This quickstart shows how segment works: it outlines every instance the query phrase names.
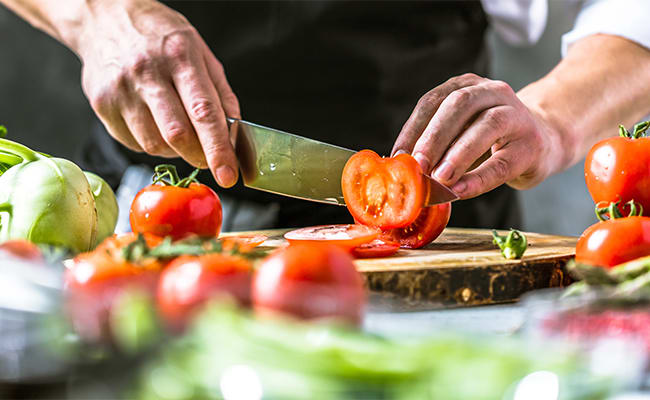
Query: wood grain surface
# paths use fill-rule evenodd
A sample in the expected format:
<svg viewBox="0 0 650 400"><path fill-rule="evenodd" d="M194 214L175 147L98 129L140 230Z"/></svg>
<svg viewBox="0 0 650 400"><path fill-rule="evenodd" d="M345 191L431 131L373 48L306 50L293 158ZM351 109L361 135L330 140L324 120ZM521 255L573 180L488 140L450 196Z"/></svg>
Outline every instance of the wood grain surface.
<svg viewBox="0 0 650 400"><path fill-rule="evenodd" d="M447 228L438 239L424 248L415 250L401 250L392 257L372 259L358 259L355 263L370 292L370 308L385 310L417 310L502 303L515 301L524 293L532 290L553 287L562 287L572 282L564 268L566 262L574 256L577 238L531 233L526 233L530 245L521 260L505 260L493 242L490 230ZM278 230L247 232L265 234L270 238L263 244L271 249L285 244L282 234L289 230Z"/></svg>

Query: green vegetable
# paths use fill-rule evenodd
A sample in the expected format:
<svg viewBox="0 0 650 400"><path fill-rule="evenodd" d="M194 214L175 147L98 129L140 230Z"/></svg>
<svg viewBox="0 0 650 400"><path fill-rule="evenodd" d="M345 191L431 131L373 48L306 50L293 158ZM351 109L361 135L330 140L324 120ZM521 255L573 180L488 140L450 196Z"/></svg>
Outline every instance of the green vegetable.
<svg viewBox="0 0 650 400"><path fill-rule="evenodd" d="M507 259L520 259L527 248L527 239L524 234L517 230L511 229L507 235L503 236L499 235L495 230L492 231L493 239L493 243L497 245L501 250L502 255Z"/></svg>
<svg viewBox="0 0 650 400"><path fill-rule="evenodd" d="M114 193L110 186L100 177L90 172L84 172L89 183L94 198L98 221L97 226L97 232L94 247L106 238L114 233L119 211L117 201Z"/></svg>
<svg viewBox="0 0 650 400"><path fill-rule="evenodd" d="M89 250L95 242L97 231L97 216L94 199L87 179L83 172L73 162L59 158L50 158L15 142L5 139L0 139L0 164L11 165L0 177L0 211L3 215L0 221L0 242L12 239L26 239L33 242L66 247L78 252Z"/></svg>

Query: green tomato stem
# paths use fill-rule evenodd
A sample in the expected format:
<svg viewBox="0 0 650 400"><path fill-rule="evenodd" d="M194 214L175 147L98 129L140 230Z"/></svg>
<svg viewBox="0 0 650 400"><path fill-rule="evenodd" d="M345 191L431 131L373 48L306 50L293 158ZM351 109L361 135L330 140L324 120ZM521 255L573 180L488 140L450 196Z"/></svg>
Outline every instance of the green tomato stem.
<svg viewBox="0 0 650 400"><path fill-rule="evenodd" d="M507 235L501 236L494 230L492 231L493 239L493 243L499 247L504 258L509 259L520 259L527 248L527 239L524 234L517 230L511 229Z"/></svg>
<svg viewBox="0 0 650 400"><path fill-rule="evenodd" d="M164 185L180 187L181 188L186 188L192 183L198 183L198 180L196 178L200 170L196 168L187 178L180 179L175 166L170 164L163 164L155 167L153 179L153 183L163 183Z"/></svg>
<svg viewBox="0 0 650 400"><path fill-rule="evenodd" d="M595 207L595 212L597 217L600 221L604 221L609 219L615 219L627 217L638 216L643 216L643 208L641 204L634 201L635 200L629 200L622 208L628 207L629 211L627 215L622 215L619 208L620 201L616 202L609 202L611 203L601 202L597 203ZM605 206L600 206L603 204L608 204Z"/></svg>

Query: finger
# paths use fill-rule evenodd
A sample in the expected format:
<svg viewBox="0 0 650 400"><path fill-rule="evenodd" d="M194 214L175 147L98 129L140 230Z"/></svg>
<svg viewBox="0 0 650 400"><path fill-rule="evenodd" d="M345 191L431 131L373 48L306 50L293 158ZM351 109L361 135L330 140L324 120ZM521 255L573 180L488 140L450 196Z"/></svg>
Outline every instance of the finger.
<svg viewBox="0 0 650 400"><path fill-rule="evenodd" d="M493 155L475 169L465 174L450 188L463 199L472 198L491 190L513 179L523 172L521 159L526 153L521 146L508 145L493 153Z"/></svg>
<svg viewBox="0 0 650 400"><path fill-rule="evenodd" d="M109 120L104 118L98 114L98 116L108 132L114 139L129 149L136 152L143 152L143 149L133 137L124 120L121 115L116 115Z"/></svg>
<svg viewBox="0 0 650 400"><path fill-rule="evenodd" d="M144 151L151 155L163 157L178 157L177 153L165 143L160 134L149 109L144 102L139 102L125 107L122 111L123 118L128 129L133 137Z"/></svg>
<svg viewBox="0 0 650 400"><path fill-rule="evenodd" d="M461 133L476 117L481 111L508 103L509 99L506 91L502 89L501 84L493 81L486 81L479 84L459 89L451 93L441 104L413 148L412 154L420 164L424 173L429 174L433 166L437 165L443 155L452 143Z"/></svg>
<svg viewBox="0 0 650 400"><path fill-rule="evenodd" d="M173 72L173 82L180 96L182 102L201 144L209 167L218 184L223 187L233 186L237 180L237 163L231 143L223 109L215 87L212 83L202 58L184 65Z"/></svg>
<svg viewBox="0 0 650 400"><path fill-rule="evenodd" d="M204 58L210 78L214 84L220 99L226 116L233 118L240 119L241 115L239 103L238 99L234 93L227 80L223 66L216 58L206 44L205 46L206 50L204 54Z"/></svg>
<svg viewBox="0 0 650 400"><path fill-rule="evenodd" d="M505 105L484 110L459 137L450 147L444 155L432 175L435 179L444 184L450 186L454 184L465 172L469 170L473 163L477 160L485 153L489 151L491 147L508 133L510 129L510 120L509 115L513 109Z"/></svg>
<svg viewBox="0 0 650 400"><path fill-rule="evenodd" d="M193 127L188 118L185 110L175 90L170 83L161 82L153 86L149 86L145 89L141 90L141 95L147 104L157 128L165 142L171 148L186 161L192 165L199 168L205 168L207 164L202 148Z"/></svg>
<svg viewBox="0 0 650 400"><path fill-rule="evenodd" d="M451 93L461 88L477 84L485 79L473 74L466 74L450 79L430 91L420 98L413 111L401 130L390 154L395 155L398 151L401 152L411 153L415 144L444 99L448 97Z"/></svg>

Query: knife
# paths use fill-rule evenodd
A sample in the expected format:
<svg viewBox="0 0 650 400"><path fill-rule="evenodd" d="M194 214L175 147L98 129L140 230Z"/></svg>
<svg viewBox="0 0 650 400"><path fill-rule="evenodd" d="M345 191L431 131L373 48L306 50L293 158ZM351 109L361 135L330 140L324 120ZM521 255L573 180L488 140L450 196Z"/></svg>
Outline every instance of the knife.
<svg viewBox="0 0 650 400"><path fill-rule="evenodd" d="M245 186L260 190L306 200L338 205L345 205L341 187L341 179L342 171L348 159L357 152L351 150L263 126L242 120L228 118L230 134L240 166L241 173ZM430 177L426 177L430 188L426 205L433 205L457 200L458 196L448 188Z"/></svg>

